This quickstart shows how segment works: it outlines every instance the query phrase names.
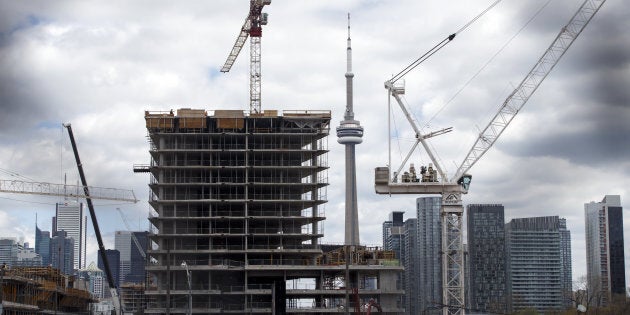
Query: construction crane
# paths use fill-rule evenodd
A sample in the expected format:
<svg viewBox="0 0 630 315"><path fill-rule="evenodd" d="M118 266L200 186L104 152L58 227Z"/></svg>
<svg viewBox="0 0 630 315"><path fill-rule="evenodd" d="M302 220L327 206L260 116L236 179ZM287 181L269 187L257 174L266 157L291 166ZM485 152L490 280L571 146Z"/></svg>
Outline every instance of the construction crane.
<svg viewBox="0 0 630 315"><path fill-rule="evenodd" d="M0 192L24 194L31 194L49 196L56 196L78 198L86 198L84 186L76 185L57 184L51 183L16 180L0 180ZM106 188L90 186L88 190L92 199L98 199L114 201L131 202L136 203L138 202L133 191L129 190L110 188Z"/></svg>
<svg viewBox="0 0 630 315"><path fill-rule="evenodd" d="M480 133L473 146L453 176L449 179L425 140L430 137L451 131L447 128L434 133L422 134L417 123L410 114L408 107L402 100L401 96L405 93L404 85L396 82L408 72L401 71L402 75L398 75L384 83L389 97L388 109L391 113L391 96L395 99L405 116L416 133L416 141L411 150L414 151L420 142L433 165L422 169L420 178L417 177L411 163L410 172L402 175L402 180L398 181L399 172L407 162L412 152L407 155L398 171L390 174L391 158L391 142L390 147L389 166L375 168L375 189L377 194L434 194L441 195L442 260L443 314L465 314L464 289L464 256L462 236L462 216L463 212L462 195L468 192L471 176L466 173L492 146L525 104L604 3L606 0L585 0L523 80L506 99L492 120Z"/></svg>
<svg viewBox="0 0 630 315"><path fill-rule="evenodd" d="M91 197L89 189L80 159L70 122L62 125L67 129L79 173L90 215L92 223L98 243L100 256L103 262L114 306L114 310L117 315L121 314L121 304L119 298L118 289L114 281L108 258L105 252L105 248L103 242Z"/></svg>
<svg viewBox="0 0 630 315"><path fill-rule="evenodd" d="M271 4L271 0L250 0L250 7L249 12L233 47L228 57L220 72L229 72L232 66L235 61L248 37L250 37L250 112L255 113L260 113L261 109L261 48L262 26L267 24L268 19L268 15L262 12L263 6Z"/></svg>

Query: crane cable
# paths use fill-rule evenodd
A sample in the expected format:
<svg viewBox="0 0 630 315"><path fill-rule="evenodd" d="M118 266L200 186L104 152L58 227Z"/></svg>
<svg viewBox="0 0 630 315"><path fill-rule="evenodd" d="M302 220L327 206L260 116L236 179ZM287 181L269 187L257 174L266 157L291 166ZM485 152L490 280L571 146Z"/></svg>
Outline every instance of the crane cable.
<svg viewBox="0 0 630 315"><path fill-rule="evenodd" d="M506 42L503 45L477 72L456 91L442 106L426 123L421 129L428 128L430 124L451 102L477 77L489 64L493 62L496 57L502 52L503 52L508 45L531 23L547 6L552 0L549 0L544 3L514 35Z"/></svg>
<svg viewBox="0 0 630 315"><path fill-rule="evenodd" d="M434 46L428 51L414 61L402 70L397 74L392 77L388 82L393 85L393 84L426 60L449 43L460 33L467 29L471 25L485 14L491 9L498 4L502 0L497 0L455 32L444 39Z"/></svg>

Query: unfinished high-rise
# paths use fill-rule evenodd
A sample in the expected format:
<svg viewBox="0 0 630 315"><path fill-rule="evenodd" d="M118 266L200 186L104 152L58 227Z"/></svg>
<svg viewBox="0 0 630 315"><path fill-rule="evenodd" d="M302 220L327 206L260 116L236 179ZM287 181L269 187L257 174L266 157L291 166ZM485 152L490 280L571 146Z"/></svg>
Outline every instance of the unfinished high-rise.
<svg viewBox="0 0 630 315"><path fill-rule="evenodd" d="M145 313L174 314L194 313L201 314L295 314L344 313L347 307L358 307L372 300L378 302L384 314L399 314L403 308L397 304L401 291L395 278L401 268L390 266L396 264L392 256L383 251L364 249L356 252L351 259L354 263L347 267L340 247L325 256L319 241L323 235L324 205L326 201L328 140L330 111L269 111L247 114L239 110L216 110L210 113L204 110L181 109L174 112L146 112L145 116L150 146L151 164L145 168L150 174L150 204L155 211L150 219L153 227L149 236L154 245L146 252L152 259L146 268L153 283L147 285L146 292L148 303ZM344 283L345 268L353 269L352 306L346 305L347 287Z"/></svg>

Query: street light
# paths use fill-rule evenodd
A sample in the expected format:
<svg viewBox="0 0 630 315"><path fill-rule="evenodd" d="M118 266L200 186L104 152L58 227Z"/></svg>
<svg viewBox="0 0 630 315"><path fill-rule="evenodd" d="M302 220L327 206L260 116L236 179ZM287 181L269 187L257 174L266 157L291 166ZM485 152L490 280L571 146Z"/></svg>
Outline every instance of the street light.
<svg viewBox="0 0 630 315"><path fill-rule="evenodd" d="M187 264L186 261L182 261L181 266L185 268L187 276L188 290L189 291L188 294L189 299L188 300L188 315L192 315L192 296L191 281L191 277L189 269Z"/></svg>

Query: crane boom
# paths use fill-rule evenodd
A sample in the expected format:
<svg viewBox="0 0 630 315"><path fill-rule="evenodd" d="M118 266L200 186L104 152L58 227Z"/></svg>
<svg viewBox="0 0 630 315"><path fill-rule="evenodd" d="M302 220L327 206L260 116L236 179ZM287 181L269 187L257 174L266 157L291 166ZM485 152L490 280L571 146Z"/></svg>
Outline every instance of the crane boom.
<svg viewBox="0 0 630 315"><path fill-rule="evenodd" d="M227 59L220 72L229 72L231 68L243 47L245 42L249 36L249 31L251 27L251 21L248 15L245 21L238 36L232 49L229 54Z"/></svg>
<svg viewBox="0 0 630 315"><path fill-rule="evenodd" d="M68 197L79 198L86 198L84 186L59 184L42 182L36 182L16 180L0 180L0 192L13 193ZM98 199L116 201L120 201L137 203L138 202L133 191L120 189L89 186L88 189L91 199Z"/></svg>
<svg viewBox="0 0 630 315"><path fill-rule="evenodd" d="M586 0L580 7L568 23L562 29L546 51L521 82L507 98L503 103L498 111L490 122L480 133L474 144L451 180L456 181L472 167L492 146L529 99L543 81L604 3L606 0Z"/></svg>
<svg viewBox="0 0 630 315"><path fill-rule="evenodd" d="M263 7L270 4L272 0L250 0L250 8L249 13L233 46L228 56L226 61L220 72L229 72L233 64L240 53L248 36L250 39L250 111L253 113L259 113L261 109L261 48L262 26L267 24L267 14L262 12Z"/></svg>
<svg viewBox="0 0 630 315"><path fill-rule="evenodd" d="M105 252L105 249L93 205L89 190L79 155L78 150L71 126L72 125L68 123L62 125L67 128L77 166L82 184L83 185L85 197L88 207L92 224L94 229L101 257L105 270L116 313L120 315L120 301L118 295L117 287L114 281L108 258Z"/></svg>

